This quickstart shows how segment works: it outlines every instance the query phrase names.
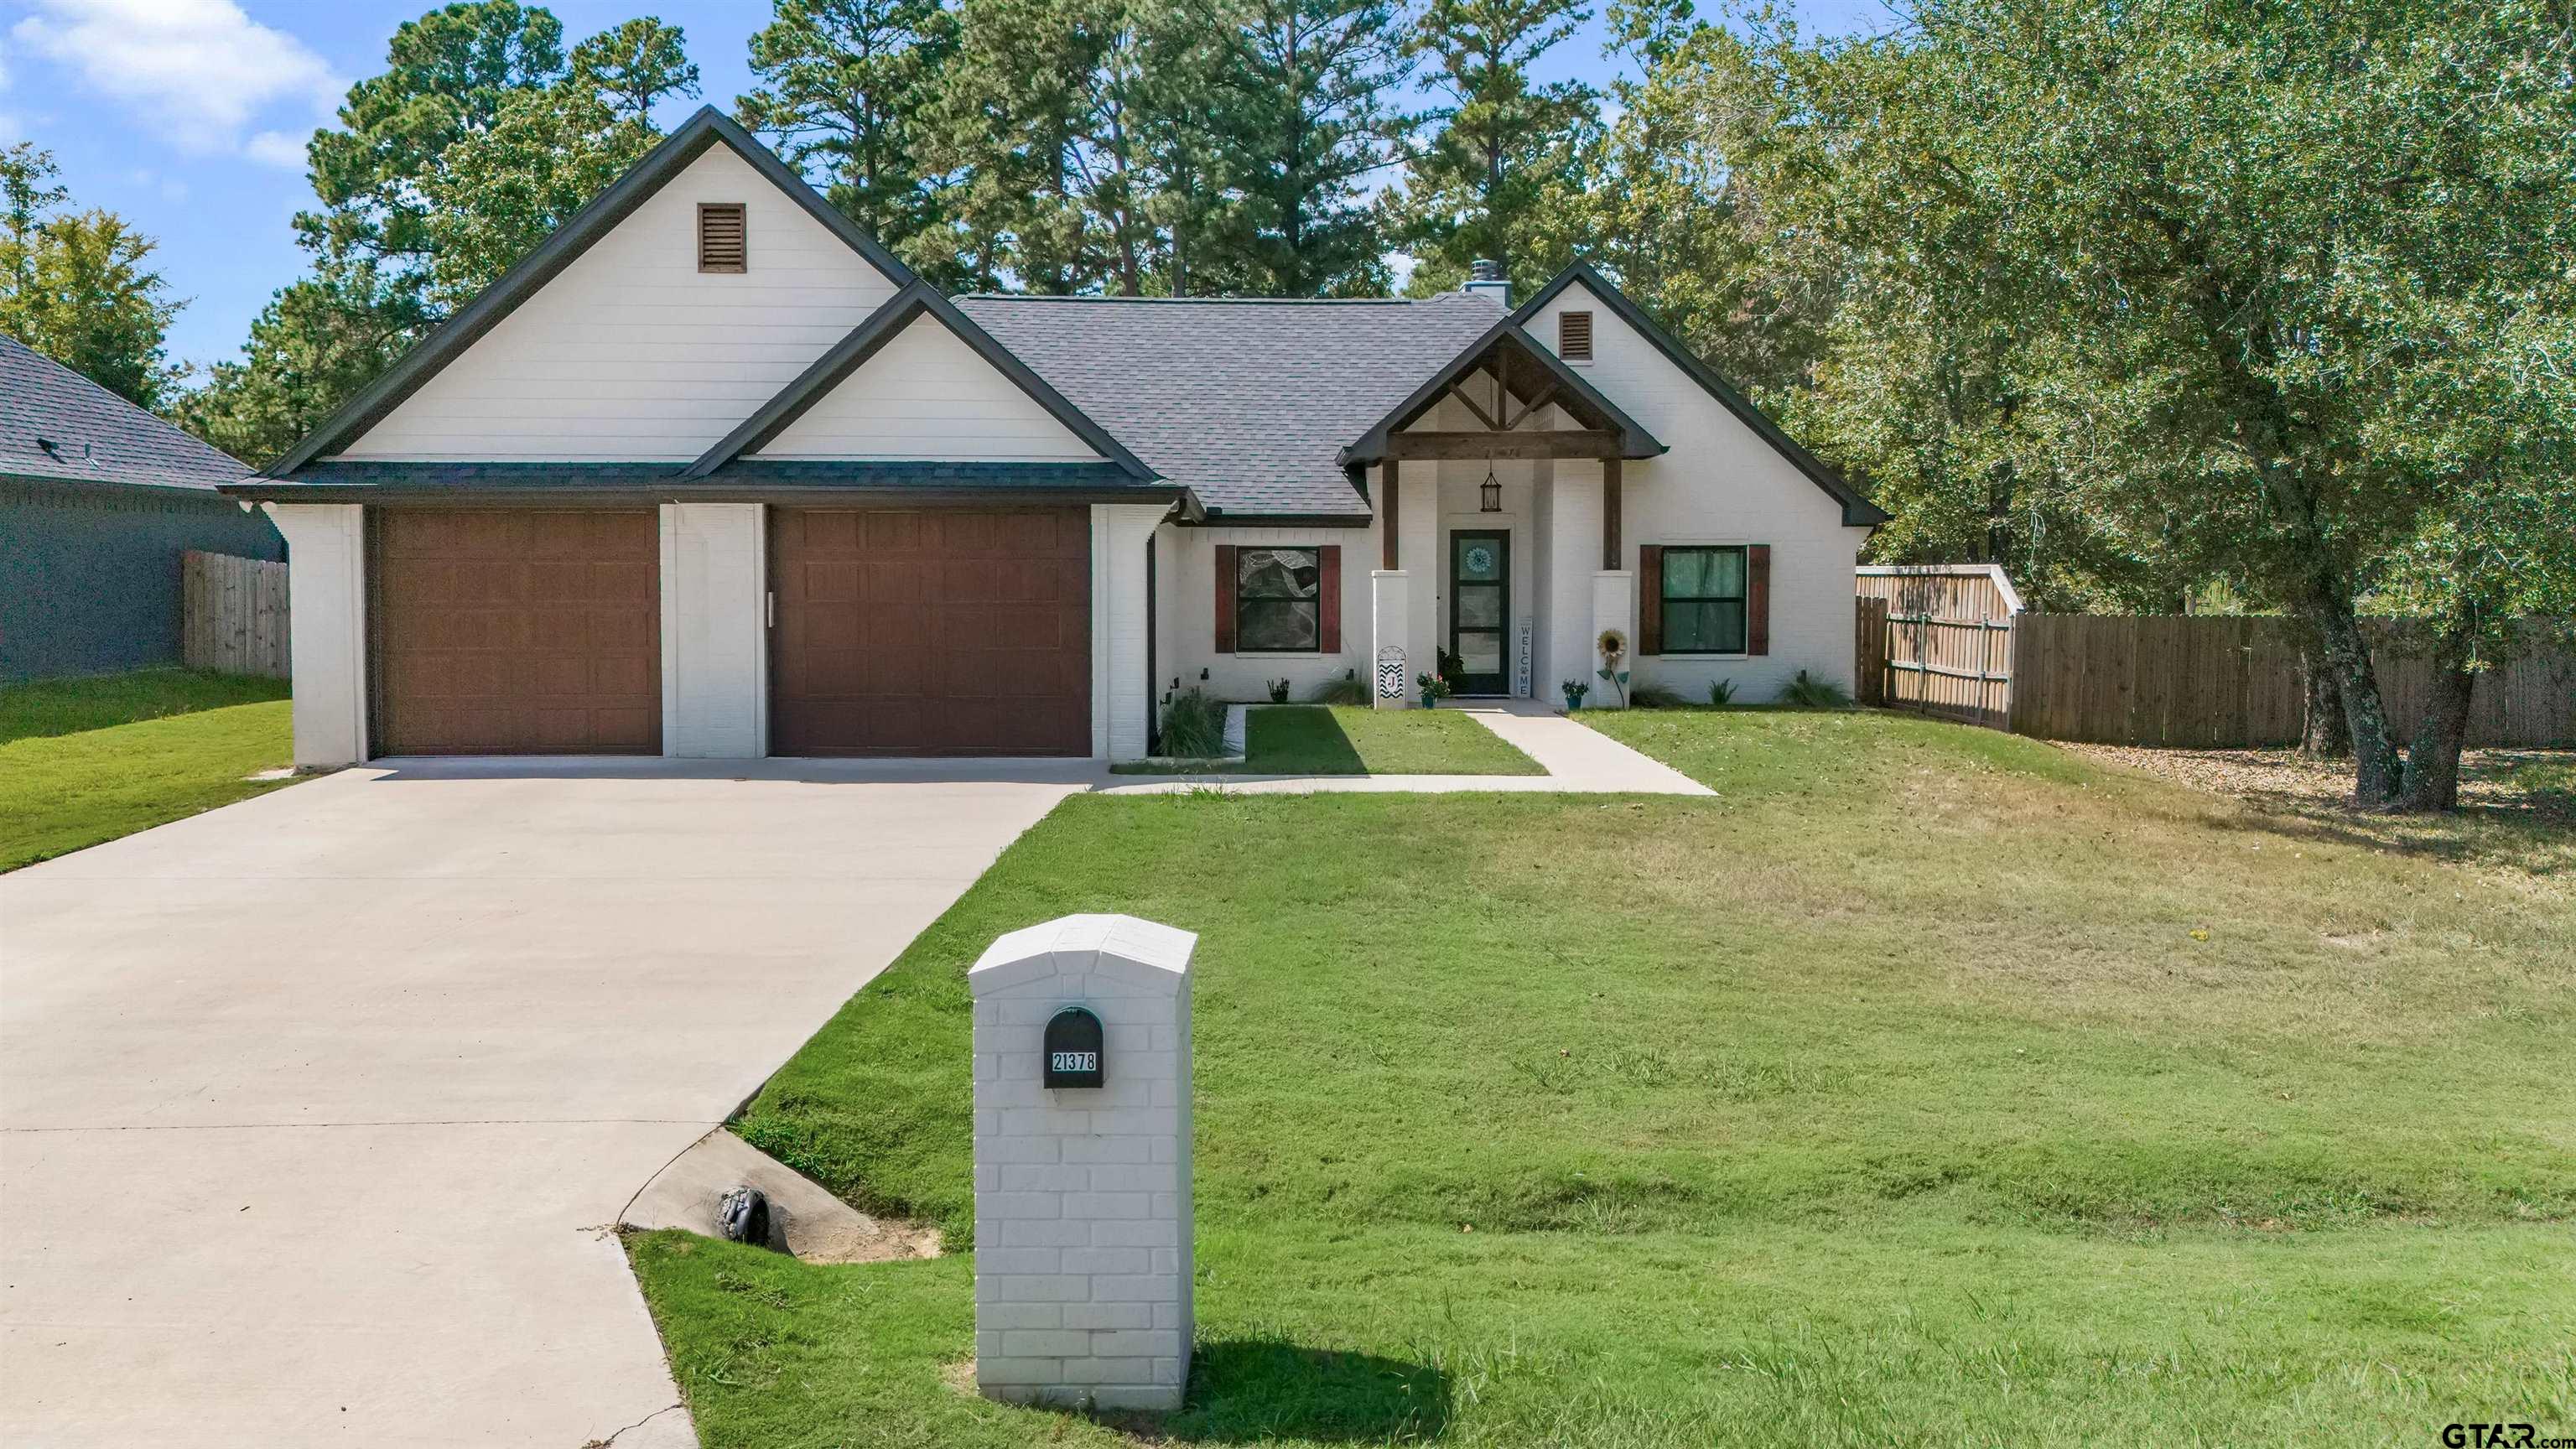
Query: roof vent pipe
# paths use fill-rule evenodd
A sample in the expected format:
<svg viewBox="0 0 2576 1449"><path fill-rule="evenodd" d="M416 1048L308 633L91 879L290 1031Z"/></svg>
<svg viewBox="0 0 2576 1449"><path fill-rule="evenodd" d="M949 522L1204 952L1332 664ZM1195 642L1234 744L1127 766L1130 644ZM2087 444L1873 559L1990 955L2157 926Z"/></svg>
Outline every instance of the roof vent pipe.
<svg viewBox="0 0 2576 1449"><path fill-rule="evenodd" d="M1473 295L1489 296L1507 311L1511 305L1509 284L1505 276L1502 263L1492 259L1477 259L1471 262L1470 278L1462 287L1463 292Z"/></svg>

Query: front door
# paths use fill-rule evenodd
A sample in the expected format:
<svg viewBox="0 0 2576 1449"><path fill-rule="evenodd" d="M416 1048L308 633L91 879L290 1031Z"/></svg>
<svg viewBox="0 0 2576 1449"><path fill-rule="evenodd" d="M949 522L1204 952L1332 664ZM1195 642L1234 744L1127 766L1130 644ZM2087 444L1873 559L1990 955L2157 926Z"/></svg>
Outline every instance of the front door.
<svg viewBox="0 0 2576 1449"><path fill-rule="evenodd" d="M1453 532L1450 565L1450 625L1448 651L1454 660L1453 690L1460 695L1507 695L1506 645L1509 615L1509 533L1500 531Z"/></svg>

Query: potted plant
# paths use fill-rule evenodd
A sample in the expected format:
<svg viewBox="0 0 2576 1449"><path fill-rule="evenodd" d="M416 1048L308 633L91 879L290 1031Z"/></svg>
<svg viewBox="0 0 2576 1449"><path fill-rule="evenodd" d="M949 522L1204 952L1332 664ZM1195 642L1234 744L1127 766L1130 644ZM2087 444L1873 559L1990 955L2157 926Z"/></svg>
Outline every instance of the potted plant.
<svg viewBox="0 0 2576 1449"><path fill-rule="evenodd" d="M1621 707L1625 708L1628 702L1626 687L1631 672L1619 667L1626 654L1627 642L1622 632L1614 628L1601 632L1596 644L1603 665L1596 672L1597 677L1612 684L1617 691Z"/></svg>
<svg viewBox="0 0 2576 1449"><path fill-rule="evenodd" d="M1289 701L1291 682L1287 677L1268 681L1269 698L1273 704L1284 704Z"/></svg>
<svg viewBox="0 0 2576 1449"><path fill-rule="evenodd" d="M1452 687L1443 675L1425 673L1416 677L1424 708L1436 708L1439 700L1452 694Z"/></svg>
<svg viewBox="0 0 2576 1449"><path fill-rule="evenodd" d="M1574 679L1567 679L1560 682L1560 689L1565 700L1565 708L1569 714L1580 709L1582 701L1589 692L1590 686L1588 682Z"/></svg>

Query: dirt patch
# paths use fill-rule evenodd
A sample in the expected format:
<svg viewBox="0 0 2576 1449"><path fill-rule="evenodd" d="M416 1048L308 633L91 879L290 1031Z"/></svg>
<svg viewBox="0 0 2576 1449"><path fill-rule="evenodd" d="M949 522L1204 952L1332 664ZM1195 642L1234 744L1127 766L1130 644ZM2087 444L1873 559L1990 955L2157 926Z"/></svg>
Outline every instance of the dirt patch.
<svg viewBox="0 0 2576 1449"><path fill-rule="evenodd" d="M2463 753L2459 811L2447 815L2393 814L2362 810L2354 804L2350 765L2302 760L2290 749L2216 750L2159 749L2060 742L2058 748L2107 764L2130 767L2190 788L2240 802L2272 826L2316 838L2447 860L2522 889L2550 896L2576 895L2576 750L2474 750Z"/></svg>
<svg viewBox="0 0 2576 1449"><path fill-rule="evenodd" d="M2061 742L2059 748L2099 760L2141 769L2183 784L2253 803L2336 809L2357 815L2350 763L2311 762L2288 749L2207 750L2145 748ZM2474 750L2463 753L2460 803L2464 811L2529 816L2536 822L2576 826L2576 751Z"/></svg>

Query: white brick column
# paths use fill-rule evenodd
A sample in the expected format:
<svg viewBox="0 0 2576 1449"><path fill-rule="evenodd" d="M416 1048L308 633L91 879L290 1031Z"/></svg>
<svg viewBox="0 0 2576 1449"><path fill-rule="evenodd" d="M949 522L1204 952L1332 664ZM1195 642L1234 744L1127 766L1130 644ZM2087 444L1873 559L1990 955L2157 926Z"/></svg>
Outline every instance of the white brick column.
<svg viewBox="0 0 2576 1449"><path fill-rule="evenodd" d="M1153 534L1169 512L1169 505L1121 505L1091 506L1093 630L1092 755L1117 762L1145 758L1155 691L1145 669L1153 623L1146 610L1145 568Z"/></svg>
<svg viewBox="0 0 2576 1449"><path fill-rule="evenodd" d="M298 768L331 767L360 763L368 757L365 542L363 506L352 504L270 504L263 505L285 539L290 578L293 759Z"/></svg>
<svg viewBox="0 0 2576 1449"><path fill-rule="evenodd" d="M676 758L757 758L767 754L767 669L768 641L765 510L759 503L667 503L660 505L663 753Z"/></svg>
<svg viewBox="0 0 2576 1449"><path fill-rule="evenodd" d="M1637 681L1634 672L1637 644L1635 624L1636 582L1633 570L1597 571L1593 576L1592 633L1589 638L1590 663L1585 672L1595 687L1585 707L1621 707L1621 689L1596 677L1601 664L1597 641L1602 632L1616 628L1629 644L1619 666L1632 674L1627 690L1632 693Z"/></svg>
<svg viewBox="0 0 2576 1449"><path fill-rule="evenodd" d="M1403 661L1396 695L1388 697L1377 681L1378 667L1390 645L1400 653L1408 647L1410 608L1409 576L1405 570L1376 570L1371 573L1371 643L1366 672L1373 706L1382 709L1410 708L1413 696L1413 676L1428 666L1407 657Z"/></svg>
<svg viewBox="0 0 2576 1449"><path fill-rule="evenodd" d="M983 1396L1011 1402L1107 1409L1173 1410L1181 1406L1193 1342L1189 971L1196 935L1129 916L1075 915L1004 935L972 967L977 1384ZM1044 1042L1049 1020L1074 1005L1090 1010L1102 1026L1101 1086L1047 1088Z"/></svg>

